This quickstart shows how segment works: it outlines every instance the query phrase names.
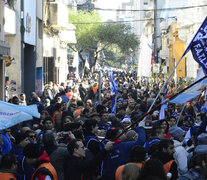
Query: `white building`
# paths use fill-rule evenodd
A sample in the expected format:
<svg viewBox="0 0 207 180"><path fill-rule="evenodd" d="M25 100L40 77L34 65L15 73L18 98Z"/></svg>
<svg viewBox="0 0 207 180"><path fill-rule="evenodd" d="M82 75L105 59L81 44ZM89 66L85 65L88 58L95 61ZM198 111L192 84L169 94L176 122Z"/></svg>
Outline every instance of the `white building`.
<svg viewBox="0 0 207 180"><path fill-rule="evenodd" d="M45 25L43 39L43 49L44 47L43 56L43 64L44 70L43 74L44 84L48 83L50 80L58 84L66 82L69 69L70 62L68 52L68 43L76 44L75 31L75 26L68 23L68 2L59 0L54 2L44 2L44 19ZM74 55L72 53L72 59L74 59Z"/></svg>

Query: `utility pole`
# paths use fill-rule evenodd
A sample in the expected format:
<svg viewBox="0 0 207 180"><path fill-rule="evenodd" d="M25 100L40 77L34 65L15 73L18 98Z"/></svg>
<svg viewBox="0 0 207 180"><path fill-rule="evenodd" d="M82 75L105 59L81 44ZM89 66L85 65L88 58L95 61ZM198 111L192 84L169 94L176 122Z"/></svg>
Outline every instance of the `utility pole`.
<svg viewBox="0 0 207 180"><path fill-rule="evenodd" d="M25 28L24 25L24 0L21 0L21 14L20 12L21 16L21 24L20 28L21 38L21 91L23 92L25 91L24 86L24 46L25 48L24 39Z"/></svg>
<svg viewBox="0 0 207 180"><path fill-rule="evenodd" d="M153 59L154 63L158 63L158 53L157 48L158 48L157 46L158 42L157 44L158 40L157 42L158 35L157 30L158 23L157 14L157 0L154 0L154 34L153 38L154 44L154 48L153 55L154 55Z"/></svg>

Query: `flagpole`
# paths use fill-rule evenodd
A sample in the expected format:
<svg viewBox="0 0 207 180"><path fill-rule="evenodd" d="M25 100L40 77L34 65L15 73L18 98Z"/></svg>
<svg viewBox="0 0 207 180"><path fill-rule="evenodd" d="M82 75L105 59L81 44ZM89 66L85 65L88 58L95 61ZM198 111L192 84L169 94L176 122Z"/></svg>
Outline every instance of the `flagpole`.
<svg viewBox="0 0 207 180"><path fill-rule="evenodd" d="M179 60L175 66L173 70L170 74L162 87L158 93L152 104L149 109L148 112L150 112L157 99L160 95L160 94L168 82L171 77L175 71L175 70L184 56L185 54L185 52L184 52Z"/></svg>
<svg viewBox="0 0 207 180"><path fill-rule="evenodd" d="M183 112L185 108L186 104L184 104L181 111L180 115L177 121L176 125L178 125L179 122L181 118Z"/></svg>
<svg viewBox="0 0 207 180"><path fill-rule="evenodd" d="M98 101L100 105L102 104L101 99L101 88L102 90L101 80L102 76L101 78L102 74L101 76L101 69L99 72L99 84L98 91L99 97Z"/></svg>
<svg viewBox="0 0 207 180"><path fill-rule="evenodd" d="M198 30L195 34L188 46L184 52L179 60L171 73L162 87L156 97L149 109L148 112L151 110L156 101L163 89L164 88L171 77L178 65L184 56L190 49L194 39L197 35L199 31L199 29L203 26L207 19L207 16L205 19Z"/></svg>

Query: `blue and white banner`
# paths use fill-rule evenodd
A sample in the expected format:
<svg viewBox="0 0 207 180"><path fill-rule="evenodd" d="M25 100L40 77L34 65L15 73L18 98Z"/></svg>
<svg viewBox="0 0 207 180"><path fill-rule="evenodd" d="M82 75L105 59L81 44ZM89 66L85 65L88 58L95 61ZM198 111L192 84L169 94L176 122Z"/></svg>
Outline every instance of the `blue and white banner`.
<svg viewBox="0 0 207 180"><path fill-rule="evenodd" d="M185 51L182 56L183 57L191 48L192 54L194 58L203 68L203 69L207 71L207 17L206 17L202 24L195 35Z"/></svg>
<svg viewBox="0 0 207 180"><path fill-rule="evenodd" d="M0 130L3 130L11 127L17 124L28 120L32 120L34 118L32 117L40 118L40 113L38 112L37 105L24 106L22 105L17 105L0 101Z"/></svg>
<svg viewBox="0 0 207 180"><path fill-rule="evenodd" d="M194 98L199 95L202 91L206 89L207 79L207 77L205 78L201 81L191 87L180 94L179 93L176 97L169 101L169 102L177 104L181 104L185 103L190 100Z"/></svg>
<svg viewBox="0 0 207 180"><path fill-rule="evenodd" d="M113 72L110 72L110 81L111 79L110 85L111 91L111 95L115 95L113 94L118 95L117 86L117 85L114 78Z"/></svg>

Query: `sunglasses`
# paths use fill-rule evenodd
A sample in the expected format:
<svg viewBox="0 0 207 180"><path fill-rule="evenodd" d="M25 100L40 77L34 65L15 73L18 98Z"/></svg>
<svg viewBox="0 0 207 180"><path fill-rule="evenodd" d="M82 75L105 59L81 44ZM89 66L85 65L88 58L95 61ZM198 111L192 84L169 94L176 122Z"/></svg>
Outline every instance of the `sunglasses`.
<svg viewBox="0 0 207 180"><path fill-rule="evenodd" d="M28 136L31 138L35 138L37 136L34 135L32 136Z"/></svg>

